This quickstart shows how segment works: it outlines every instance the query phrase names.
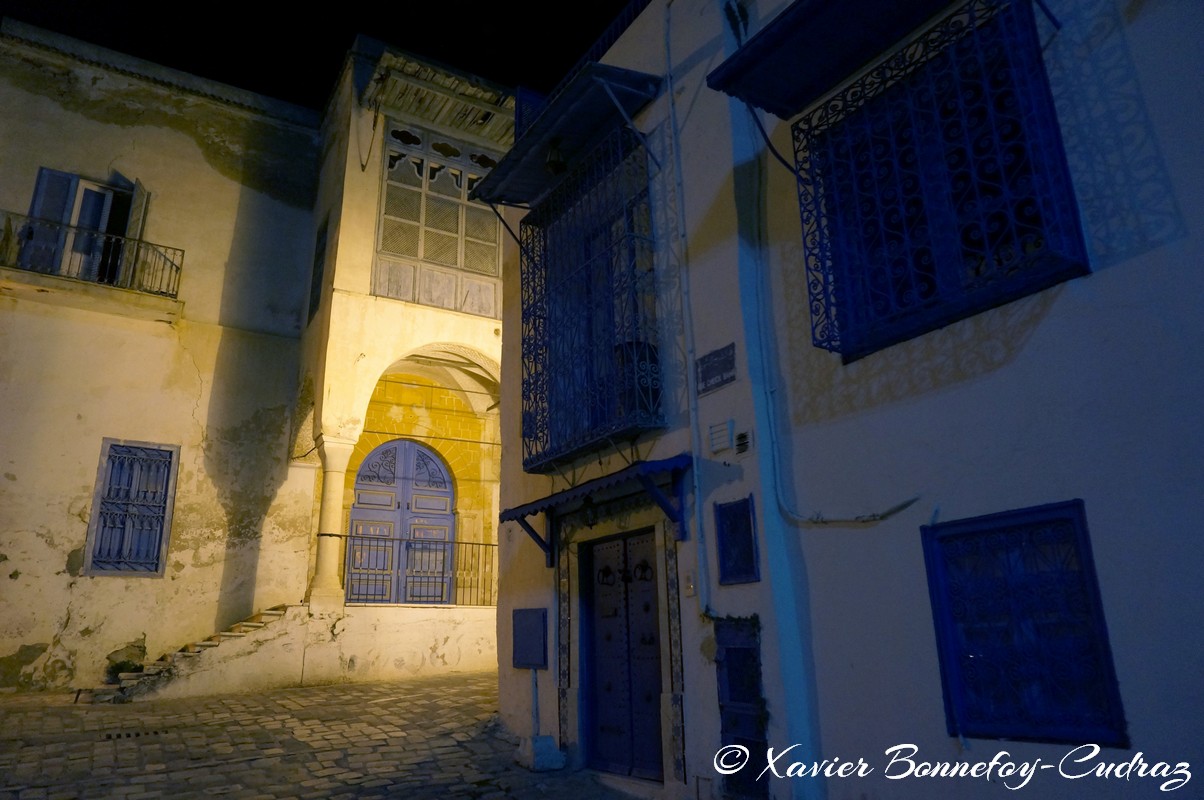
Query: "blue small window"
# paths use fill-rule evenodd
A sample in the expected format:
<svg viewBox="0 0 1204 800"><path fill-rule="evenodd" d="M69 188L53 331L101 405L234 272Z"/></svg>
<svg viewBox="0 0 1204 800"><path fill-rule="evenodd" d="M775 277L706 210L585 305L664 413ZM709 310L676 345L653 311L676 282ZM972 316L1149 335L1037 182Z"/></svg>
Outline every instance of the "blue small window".
<svg viewBox="0 0 1204 800"><path fill-rule="evenodd" d="M171 522L180 447L104 439L88 535L86 572L90 574L129 574L162 575Z"/></svg>
<svg viewBox="0 0 1204 800"><path fill-rule="evenodd" d="M1086 252L1029 0L971 0L802 116L793 128L814 345L842 354L845 363L1088 272Z"/></svg>
<svg viewBox="0 0 1204 800"><path fill-rule="evenodd" d="M949 735L1066 743L1089 743L1128 748L1128 737L1099 594L1082 500L1076 500L921 527L936 632Z"/></svg>
<svg viewBox="0 0 1204 800"><path fill-rule="evenodd" d="M751 496L732 502L715 504L716 537L719 560L720 584L736 584L760 581L753 500Z"/></svg>

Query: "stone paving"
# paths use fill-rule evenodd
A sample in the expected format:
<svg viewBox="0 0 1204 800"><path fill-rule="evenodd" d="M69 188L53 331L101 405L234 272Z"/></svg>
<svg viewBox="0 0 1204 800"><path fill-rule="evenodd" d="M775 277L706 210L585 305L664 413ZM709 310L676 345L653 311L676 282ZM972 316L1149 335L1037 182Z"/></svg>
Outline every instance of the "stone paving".
<svg viewBox="0 0 1204 800"><path fill-rule="evenodd" d="M61 800L181 798L275 799L280 798L421 798L499 800L503 798L571 798L575 800L616 800L630 797L604 786L588 771L529 772L513 763L515 742L504 736L496 722L497 678L494 672L416 678L405 682L294 688L252 694L107 705L73 704L73 694L0 695L0 800Z"/></svg>

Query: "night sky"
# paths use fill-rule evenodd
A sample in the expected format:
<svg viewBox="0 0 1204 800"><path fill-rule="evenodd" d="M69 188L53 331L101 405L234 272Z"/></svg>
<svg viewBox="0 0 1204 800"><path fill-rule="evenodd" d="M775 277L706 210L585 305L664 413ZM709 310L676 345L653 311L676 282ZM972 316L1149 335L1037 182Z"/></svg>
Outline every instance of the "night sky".
<svg viewBox="0 0 1204 800"><path fill-rule="evenodd" d="M509 87L521 85L544 93L551 89L626 5L626 0L591 0L579 3L525 2L493 5L442 0L427 3L336 0L320 17L301 11L268 13L285 4L159 3L0 0L1 15L181 70L319 110L333 88L341 63L358 32L417 55L433 59ZM550 42L542 31L555 30L556 38Z"/></svg>

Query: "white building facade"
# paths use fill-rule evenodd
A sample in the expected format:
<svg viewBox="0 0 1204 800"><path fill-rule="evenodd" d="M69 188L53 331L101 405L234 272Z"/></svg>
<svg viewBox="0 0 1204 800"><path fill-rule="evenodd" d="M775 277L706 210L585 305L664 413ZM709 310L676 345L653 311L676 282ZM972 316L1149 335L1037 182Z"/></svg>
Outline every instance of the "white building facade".
<svg viewBox="0 0 1204 800"><path fill-rule="evenodd" d="M1134 797L1186 790L1201 762L1201 653L1185 633L1199 626L1198 555L1185 538L1199 512L1201 423L1188 410L1204 375L1193 340L1204 325L1194 300L1202 240L1195 230L1204 168L1192 135L1199 122L1201 9L1188 3L1140 5L1091 0L946 3L744 4L679 1L638 3L540 111L521 108L516 144L478 191L483 200L516 207L504 325L503 384L502 581L497 625L504 722L522 736L550 735L573 763L637 780L662 797L986 798L1026 780L1023 774L981 776L991 758L1041 766L1024 788L1039 797ZM960 778L919 777L918 762L985 766ZM828 776L786 775L788 764L828 759ZM766 774L767 751L797 746ZM1105 766L1134 763L1127 780Z"/></svg>

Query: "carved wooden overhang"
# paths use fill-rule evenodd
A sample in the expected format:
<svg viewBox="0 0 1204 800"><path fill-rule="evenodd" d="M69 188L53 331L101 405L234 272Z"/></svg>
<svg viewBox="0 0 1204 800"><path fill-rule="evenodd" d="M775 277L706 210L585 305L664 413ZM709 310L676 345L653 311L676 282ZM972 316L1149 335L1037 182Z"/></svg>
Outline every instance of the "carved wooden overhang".
<svg viewBox="0 0 1204 800"><path fill-rule="evenodd" d="M553 566L555 554L555 519L570 513L584 512L595 503L595 495L605 498L607 503L627 497L643 494L650 498L676 526L678 539L685 539L683 477L692 464L692 454L684 453L667 459L636 462L619 471L549 495L541 499L505 510L499 516L499 522L517 522L545 554L547 568ZM541 512L547 514L546 537L540 535L530 524L528 517Z"/></svg>
<svg viewBox="0 0 1204 800"><path fill-rule="evenodd" d="M454 137L505 152L514 143L514 93L479 78L444 67L438 67L397 52L387 51L380 55L371 79L364 89L361 101L393 118L424 124Z"/></svg>

